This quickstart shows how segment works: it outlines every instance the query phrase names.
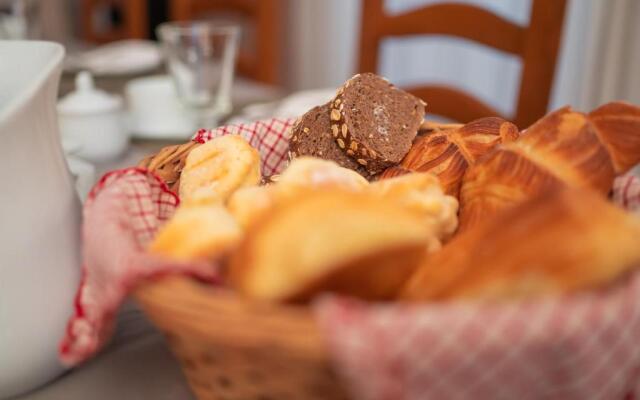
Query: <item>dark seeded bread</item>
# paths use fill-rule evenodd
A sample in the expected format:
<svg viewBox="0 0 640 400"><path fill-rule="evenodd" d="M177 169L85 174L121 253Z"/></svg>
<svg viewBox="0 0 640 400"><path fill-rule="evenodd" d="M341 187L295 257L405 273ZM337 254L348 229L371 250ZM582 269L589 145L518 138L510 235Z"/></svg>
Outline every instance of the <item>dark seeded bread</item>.
<svg viewBox="0 0 640 400"><path fill-rule="evenodd" d="M351 169L359 173L365 177L370 179L370 174L359 164L353 159L347 156L338 146L331 133L329 116L330 112L330 103L315 107L303 115L293 126L290 142L290 159L300 156L311 156L334 161L343 167Z"/></svg>
<svg viewBox="0 0 640 400"><path fill-rule="evenodd" d="M388 81L372 73L363 73L353 77L341 87L331 105L330 117L332 133L339 147L347 154L371 173L376 174L399 162L409 150L424 116L425 103L416 97L391 85Z"/></svg>

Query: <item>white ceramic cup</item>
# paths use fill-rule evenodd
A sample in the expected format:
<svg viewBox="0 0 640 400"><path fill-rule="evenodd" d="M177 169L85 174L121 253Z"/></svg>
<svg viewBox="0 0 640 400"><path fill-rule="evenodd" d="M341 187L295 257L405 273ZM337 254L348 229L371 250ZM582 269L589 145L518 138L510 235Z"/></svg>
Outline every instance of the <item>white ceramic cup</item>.
<svg viewBox="0 0 640 400"><path fill-rule="evenodd" d="M188 139L198 127L193 112L183 105L176 93L175 85L168 75L158 75L131 80L125 87L125 96L129 112L129 127L134 137L158 139Z"/></svg>

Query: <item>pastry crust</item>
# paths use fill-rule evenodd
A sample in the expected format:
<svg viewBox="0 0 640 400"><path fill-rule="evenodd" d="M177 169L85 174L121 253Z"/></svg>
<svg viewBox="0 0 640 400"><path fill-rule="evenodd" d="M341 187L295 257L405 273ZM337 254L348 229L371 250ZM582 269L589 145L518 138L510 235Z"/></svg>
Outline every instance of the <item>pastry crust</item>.
<svg viewBox="0 0 640 400"><path fill-rule="evenodd" d="M625 103L615 102L603 106L588 114L576 112L566 107L548 114L523 132L518 140L501 146L492 153L470 166L464 176L460 194L460 229L466 229L473 224L492 217L499 210L513 206L536 195L561 185L594 190L604 195L610 192L616 174L622 173L640 161L640 108Z"/></svg>
<svg viewBox="0 0 640 400"><path fill-rule="evenodd" d="M621 174L628 170L640 162L640 108L632 104L618 101L605 104L588 114L588 118L593 124L600 140L606 147L611 157L616 174Z"/></svg>
<svg viewBox="0 0 640 400"><path fill-rule="evenodd" d="M592 188L602 193L609 193L615 174L611 158L605 147L599 139L595 127L589 120L585 114L572 111L568 106L549 114L528 128L518 141L513 144L508 148L529 159L570 185L578 187Z"/></svg>
<svg viewBox="0 0 640 400"><path fill-rule="evenodd" d="M446 193L458 197L464 174L469 165L475 164L480 157L489 153L500 144L512 142L518 138L518 130L515 125L501 118L495 117L489 117L476 120L465 125L453 125L448 129L427 129L426 124L421 130L422 134L417 137L408 153L401 162L399 167L395 166L388 169L382 174L382 178L387 178L395 176L405 170L427 172L432 172L439 177Z"/></svg>
<svg viewBox="0 0 640 400"><path fill-rule="evenodd" d="M273 301L288 301L305 300L322 291L334 291L370 299L383 299L393 297L415 267L420 258L429 246L430 241L437 240L430 228L421 222L414 213L389 200L363 193L325 189L306 192L279 203L250 227L230 262L230 281L242 293L252 298Z"/></svg>
<svg viewBox="0 0 640 400"><path fill-rule="evenodd" d="M544 295L554 295L599 288L609 284L640 265L640 248L637 241L640 236L640 220L609 203L596 192L562 187L537 196L513 208L506 210L458 235L440 251L426 258L402 291L400 298L409 301L445 301L461 299L494 301L528 298Z"/></svg>
<svg viewBox="0 0 640 400"><path fill-rule="evenodd" d="M508 148L503 148L495 151L482 160L480 164L469 169L464 176L464 181L459 196L461 208L459 218L460 232L492 216L501 210L512 206L546 191L565 186L565 182L553 173L515 151Z"/></svg>

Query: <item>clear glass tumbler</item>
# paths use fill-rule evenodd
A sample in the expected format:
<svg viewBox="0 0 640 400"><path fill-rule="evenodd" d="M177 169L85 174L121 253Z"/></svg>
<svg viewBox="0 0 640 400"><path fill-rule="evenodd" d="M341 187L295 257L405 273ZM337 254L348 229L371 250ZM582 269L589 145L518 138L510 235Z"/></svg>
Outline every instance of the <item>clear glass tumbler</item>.
<svg viewBox="0 0 640 400"><path fill-rule="evenodd" d="M165 55L168 69L174 81L179 98L184 104L195 112L196 123L198 128L210 128L215 127L220 119L232 110L231 91L234 73L236 56L238 50L240 31L239 26L215 21L188 21L186 22L170 22L159 25L157 29L157 34L161 41Z"/></svg>

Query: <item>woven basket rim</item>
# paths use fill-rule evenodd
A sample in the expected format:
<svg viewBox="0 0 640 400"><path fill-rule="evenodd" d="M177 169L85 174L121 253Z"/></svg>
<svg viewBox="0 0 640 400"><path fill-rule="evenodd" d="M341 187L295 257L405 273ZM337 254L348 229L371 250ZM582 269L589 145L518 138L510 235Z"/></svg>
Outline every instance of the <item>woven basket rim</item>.
<svg viewBox="0 0 640 400"><path fill-rule="evenodd" d="M191 277L170 275L143 284L134 291L134 298L148 316L159 326L164 328L174 326L178 329L209 340L218 339L228 342L230 337L239 344L256 346L265 345L281 345L308 357L325 360L327 356L324 340L310 307L302 305L261 302L248 299L235 293L229 288L206 285Z"/></svg>

